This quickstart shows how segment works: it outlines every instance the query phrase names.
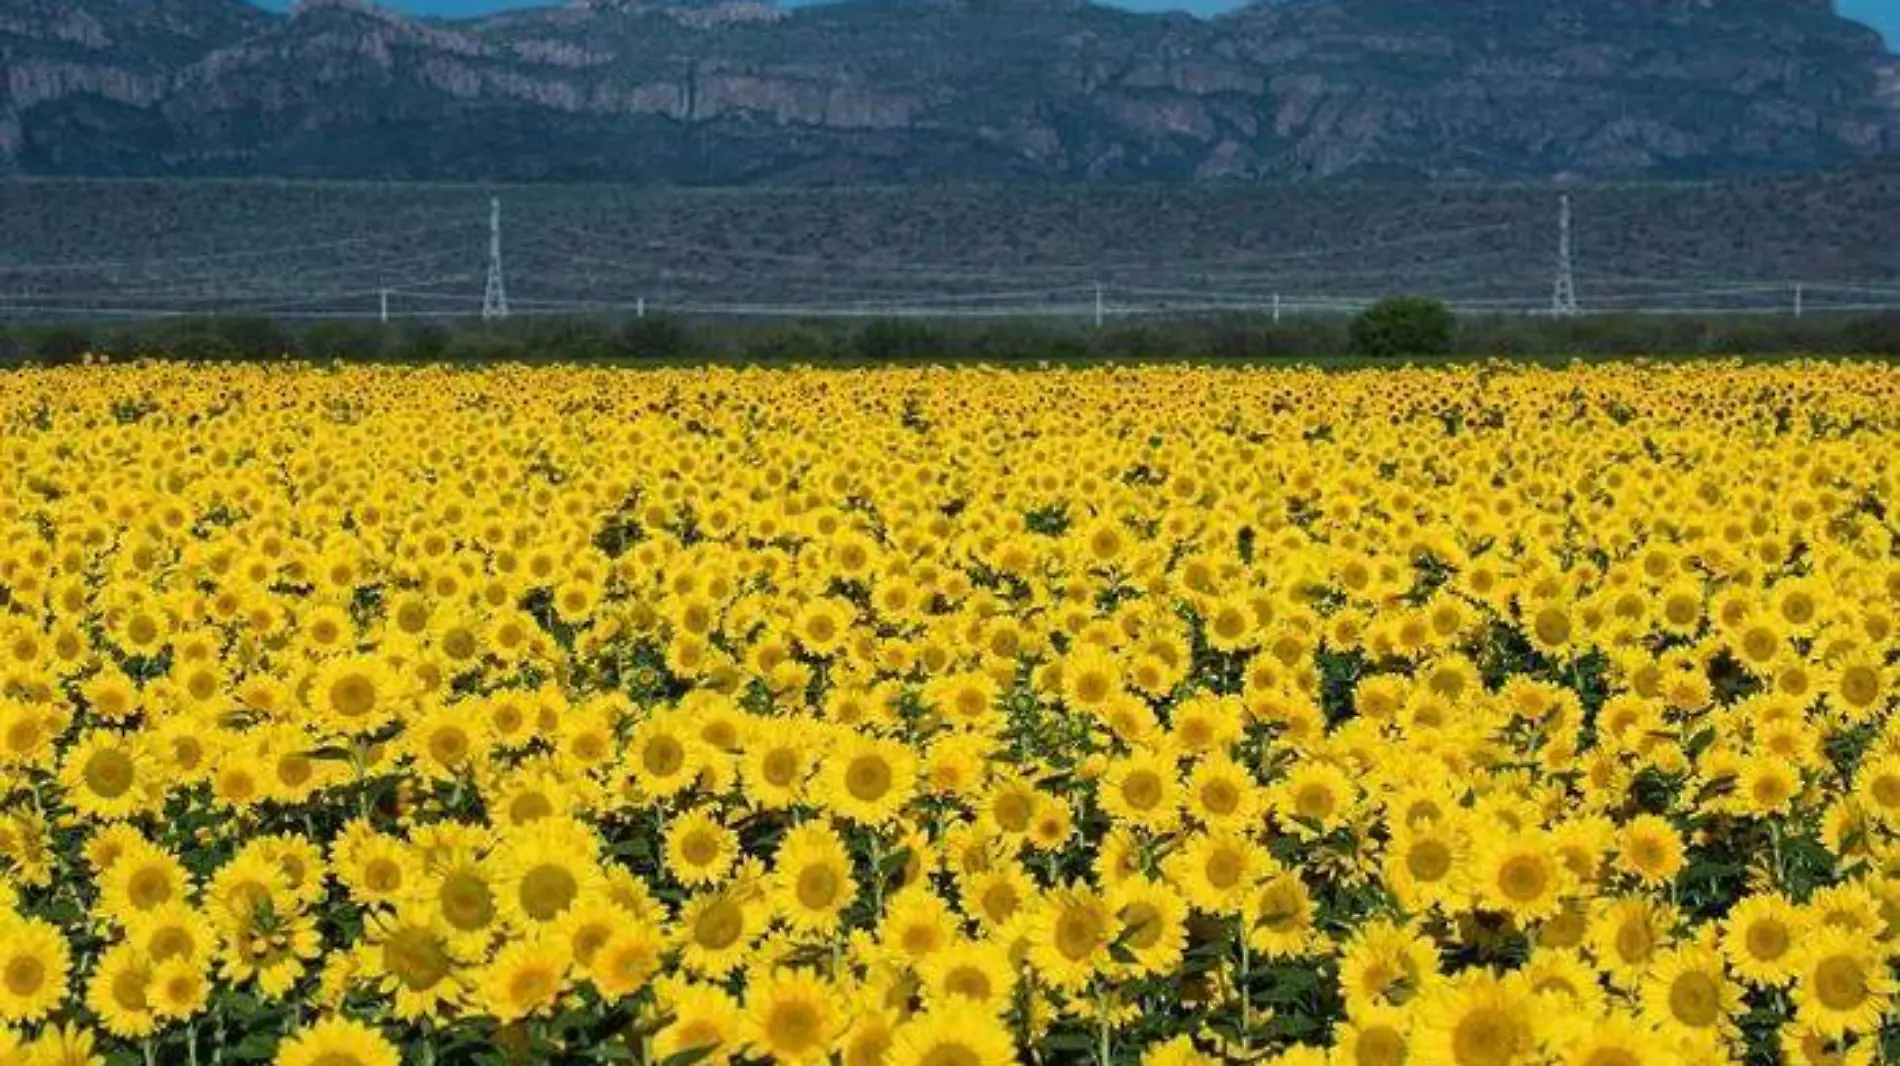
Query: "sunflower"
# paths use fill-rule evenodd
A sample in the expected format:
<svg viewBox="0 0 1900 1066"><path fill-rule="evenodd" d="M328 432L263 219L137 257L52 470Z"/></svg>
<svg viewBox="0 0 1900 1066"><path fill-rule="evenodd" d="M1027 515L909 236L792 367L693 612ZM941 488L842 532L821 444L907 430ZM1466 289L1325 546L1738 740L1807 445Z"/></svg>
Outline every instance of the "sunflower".
<svg viewBox="0 0 1900 1066"><path fill-rule="evenodd" d="M1670 946L1678 916L1667 905L1642 896L1599 899L1593 903L1594 912L1588 925L1587 940L1594 956L1612 982L1620 987L1633 989L1648 972L1658 953Z"/></svg>
<svg viewBox="0 0 1900 1066"><path fill-rule="evenodd" d="M751 803L763 809L783 809L802 802L806 782L813 768L810 731L801 720L769 718L756 721L747 729L740 762L740 776L745 797Z"/></svg>
<svg viewBox="0 0 1900 1066"><path fill-rule="evenodd" d="M1170 973L1178 967L1186 951L1189 907L1186 900L1167 884L1141 877L1133 877L1111 886L1106 894L1122 929L1115 946L1130 956L1122 961L1128 970L1136 974L1155 975Z"/></svg>
<svg viewBox="0 0 1900 1066"><path fill-rule="evenodd" d="M888 1052L898 1023L895 1010L883 1007L854 1005L854 1016L849 1027L840 1040L838 1050L842 1066L882 1066L887 1060Z"/></svg>
<svg viewBox="0 0 1900 1066"><path fill-rule="evenodd" d="M1156 1041L1144 1049L1138 1066L1216 1066L1219 1060L1200 1051L1188 1034L1180 1034L1168 1039ZM1342 1035L1342 1040L1350 1038Z"/></svg>
<svg viewBox="0 0 1900 1066"><path fill-rule="evenodd" d="M1609 818L1598 816L1567 818L1552 828L1553 841L1563 862L1576 878L1580 888L1593 889L1599 887L1604 875L1604 858L1615 837L1616 827Z"/></svg>
<svg viewBox="0 0 1900 1066"><path fill-rule="evenodd" d="M1667 820L1655 815L1645 814L1637 817L1624 826L1616 863L1617 868L1635 877L1641 883L1651 887L1671 882L1684 866L1684 845L1676 829Z"/></svg>
<svg viewBox="0 0 1900 1066"><path fill-rule="evenodd" d="M1621 1017L1593 1017L1586 1020L1580 1017L1575 1026L1575 1034L1561 1058L1562 1066L1666 1066L1679 1060L1666 1049L1667 1045L1661 1034L1637 1020Z"/></svg>
<svg viewBox="0 0 1900 1066"><path fill-rule="evenodd" d="M381 660L371 655L346 655L331 660L318 670L310 680L306 699L312 722L332 733L345 736L371 734L392 721L398 713L403 696L397 673Z"/></svg>
<svg viewBox="0 0 1900 1066"><path fill-rule="evenodd" d="M1287 958L1305 954L1315 941L1316 908L1309 889L1296 872L1280 872L1261 883L1246 904L1242 914L1249 946L1266 958Z"/></svg>
<svg viewBox="0 0 1900 1066"><path fill-rule="evenodd" d="M1519 972L1530 993L1550 1002L1554 1010L1576 1017L1596 1017L1608 1010L1608 1001L1598 970L1581 954L1573 949L1549 948L1539 944Z"/></svg>
<svg viewBox="0 0 1900 1066"><path fill-rule="evenodd" d="M407 843L382 833L366 832L354 838L340 837L333 849L336 874L355 901L364 905L387 904L412 891L422 876L420 860Z"/></svg>
<svg viewBox="0 0 1900 1066"><path fill-rule="evenodd" d="M475 994L483 1010L504 1023L546 1013L553 1009L566 985L570 961L565 944L557 937L542 933L506 944L474 978Z"/></svg>
<svg viewBox="0 0 1900 1066"><path fill-rule="evenodd" d="M1850 1037L1833 1037L1797 1020L1790 1020L1782 1025L1777 1040L1782 1062L1790 1066L1876 1066L1874 1041L1863 1038L1856 1041Z"/></svg>
<svg viewBox="0 0 1900 1066"><path fill-rule="evenodd" d="M1737 775L1734 806L1744 814L1753 817L1779 816L1788 814L1801 789L1801 780L1797 770L1781 758L1757 754L1744 760ZM1896 804L1900 804L1900 792L1895 793Z"/></svg>
<svg viewBox="0 0 1900 1066"><path fill-rule="evenodd" d="M1100 648L1085 644L1070 653L1062 663L1061 678L1061 694L1072 709L1083 712L1097 712L1107 707L1123 690L1121 665L1113 656Z"/></svg>
<svg viewBox="0 0 1900 1066"><path fill-rule="evenodd" d="M470 705L431 700L427 711L406 723L401 741L415 768L430 780L449 782L470 772L483 761L490 739L486 720L472 712Z"/></svg>
<svg viewBox="0 0 1900 1066"><path fill-rule="evenodd" d="M1181 789L1172 752L1151 748L1140 748L1110 763L1103 774L1095 797L1105 813L1127 826L1158 832L1170 830L1178 822Z"/></svg>
<svg viewBox="0 0 1900 1066"><path fill-rule="evenodd" d="M1668 1032L1701 1040L1733 1037L1742 1007L1742 992L1727 975L1724 958L1716 948L1701 944L1688 944L1662 952L1655 959L1641 986L1642 1013Z"/></svg>
<svg viewBox="0 0 1900 1066"><path fill-rule="evenodd" d="M153 772L156 767L139 736L106 730L91 730L80 736L60 763L59 780L71 805L82 816L104 820L129 818L152 805L156 783Z"/></svg>
<svg viewBox="0 0 1900 1066"><path fill-rule="evenodd" d="M137 947L156 964L176 959L192 963L201 963L210 959L216 948L216 935L209 921L203 913L182 902L174 902L132 914L126 922L126 940Z"/></svg>
<svg viewBox="0 0 1900 1066"><path fill-rule="evenodd" d="M1516 981L1479 970L1466 972L1434 988L1420 1003L1413 1047L1421 1062L1454 1066L1503 1066L1530 1061L1538 1042L1535 999Z"/></svg>
<svg viewBox="0 0 1900 1066"><path fill-rule="evenodd" d="M1238 597L1226 597L1209 604L1203 615L1203 632L1208 645L1218 651L1232 653L1255 645L1261 640L1257 620L1248 601Z"/></svg>
<svg viewBox="0 0 1900 1066"><path fill-rule="evenodd" d="M924 885L911 885L887 899L879 936L880 945L893 953L907 965L915 966L951 942L956 928L956 918L942 898Z"/></svg>
<svg viewBox="0 0 1900 1066"><path fill-rule="evenodd" d="M69 945L53 925L36 918L17 918L0 911L0 1021L16 1023L40 1021L65 999L70 958Z"/></svg>
<svg viewBox="0 0 1900 1066"><path fill-rule="evenodd" d="M964 798L974 798L984 785L985 771L993 752L994 743L987 735L973 733L945 733L932 741L925 756L923 774L926 789L934 795Z"/></svg>
<svg viewBox="0 0 1900 1066"><path fill-rule="evenodd" d="M1197 834L1167 857L1164 864L1170 880L1195 908L1209 914L1232 915L1243 909L1255 887L1268 872L1270 860L1263 849L1249 838L1229 830L1214 830Z"/></svg>
<svg viewBox="0 0 1900 1066"><path fill-rule="evenodd" d="M256 760L264 776L261 788L269 798L286 805L302 804L327 787L344 778L348 771L339 763L314 759L312 753L323 747L309 730L298 724L281 723L256 736Z"/></svg>
<svg viewBox="0 0 1900 1066"><path fill-rule="evenodd" d="M284 997L305 973L308 961L319 957L323 946L315 918L300 910L278 910L267 897L257 905L238 913L220 931L219 973L232 984L254 981L262 995L274 999Z"/></svg>
<svg viewBox="0 0 1900 1066"><path fill-rule="evenodd" d="M1326 762L1302 761L1293 768L1286 779L1271 790L1272 805L1277 818L1290 832L1302 837L1321 835L1339 827L1351 815L1356 792L1351 779L1341 767Z"/></svg>
<svg viewBox="0 0 1900 1066"><path fill-rule="evenodd" d="M828 824L818 821L806 823L787 832L776 855L771 884L771 898L775 911L797 930L825 934L834 931L845 908L856 898L857 886L851 875L850 857L844 843Z"/></svg>
<svg viewBox="0 0 1900 1066"><path fill-rule="evenodd" d="M1216 753L1199 760L1190 772L1185 791L1187 813L1205 826L1242 830L1257 822L1264 800L1261 790L1249 772L1224 753Z"/></svg>
<svg viewBox="0 0 1900 1066"><path fill-rule="evenodd" d="M1042 852L1051 852L1060 848L1068 842L1075 829L1073 809L1065 799L1040 792L1037 796L1026 842L1028 846Z"/></svg>
<svg viewBox="0 0 1900 1066"><path fill-rule="evenodd" d="M661 1006L672 1019L654 1035L653 1051L655 1059L662 1062L684 1053L700 1052L704 1061L719 1064L728 1061L738 1052L743 1041L745 1012L728 994L714 985L691 983L668 988L661 996Z"/></svg>
<svg viewBox="0 0 1900 1066"><path fill-rule="evenodd" d="M1854 793L1867 817L1883 826L1892 827L1900 826L1900 752L1868 759L1857 769L1854 779Z"/></svg>
<svg viewBox="0 0 1900 1066"><path fill-rule="evenodd" d="M1798 1018L1818 1032L1834 1037L1849 1033L1871 1033L1878 1028L1891 1003L1896 986L1888 959L1877 945L1846 930L1824 927L1813 932L1800 947L1798 975L1794 990Z"/></svg>
<svg viewBox="0 0 1900 1066"><path fill-rule="evenodd" d="M1406 1013L1388 1006L1366 1006L1355 1012L1334 1030L1334 1053L1332 1061L1343 1066L1404 1066L1412 1057L1411 1019Z"/></svg>
<svg viewBox="0 0 1900 1066"><path fill-rule="evenodd" d="M591 978L590 968L598 950L613 934L615 930L639 921L640 917L627 907L603 894L579 901L557 919L553 933L567 943L577 980Z"/></svg>
<svg viewBox="0 0 1900 1066"><path fill-rule="evenodd" d="M183 957L155 962L146 991L152 1010L161 1017L171 1021L185 1020L198 1016L208 1008L212 990L211 982L201 965Z"/></svg>
<svg viewBox="0 0 1900 1066"><path fill-rule="evenodd" d="M76 1022L69 1021L59 1025L47 1024L25 1054L25 1062L33 1066L99 1066L103 1060L95 1051L98 1042L95 1031Z"/></svg>
<svg viewBox="0 0 1900 1066"><path fill-rule="evenodd" d="M1745 620L1734 629L1727 642L1740 664L1758 676L1770 676L1789 651L1787 629L1771 616L1755 615Z"/></svg>
<svg viewBox="0 0 1900 1066"><path fill-rule="evenodd" d="M555 741L560 758L578 775L583 775L607 766L615 756L614 720L623 716L614 698L594 700L569 710L557 724Z"/></svg>
<svg viewBox="0 0 1900 1066"><path fill-rule="evenodd" d="M831 657L843 650L850 634L855 610L849 602L838 598L824 597L811 600L800 608L792 623L792 632L807 652L818 657Z"/></svg>
<svg viewBox="0 0 1900 1066"><path fill-rule="evenodd" d="M441 1019L446 1011L458 1005L464 994L463 969L471 960L458 954L457 944L438 914L413 902L394 911L373 911L365 922L365 935L357 953L358 968L382 994L391 997L394 1015L401 1020Z"/></svg>
<svg viewBox="0 0 1900 1066"><path fill-rule="evenodd" d="M967 1000L1001 1015L1011 1007L1018 974L1005 948L993 942L958 940L925 957L917 968L926 1008L931 1009L947 1005L954 1000Z"/></svg>
<svg viewBox="0 0 1900 1066"><path fill-rule="evenodd" d="M81 693L93 714L107 722L122 723L137 715L140 707L140 691L131 679L119 670L108 666L81 686Z"/></svg>
<svg viewBox="0 0 1900 1066"><path fill-rule="evenodd" d="M1865 721L1884 709L1893 690L1893 673L1874 652L1863 649L1852 653L1835 665L1829 696L1831 702L1851 721Z"/></svg>
<svg viewBox="0 0 1900 1066"><path fill-rule="evenodd" d="M1865 879L1854 879L1816 890L1810 897L1806 909L1818 925L1838 929L1865 937L1885 939L1887 931L1880 898L1875 894L1872 884Z"/></svg>
<svg viewBox="0 0 1900 1066"><path fill-rule="evenodd" d="M852 733L843 733L823 761L816 784L820 800L836 815L866 825L881 825L893 820L911 799L916 783L916 759L911 750L899 742Z"/></svg>
<svg viewBox="0 0 1900 1066"><path fill-rule="evenodd" d="M1013 861L971 874L961 880L960 891L963 909L974 917L981 927L994 933L1025 914L1035 895L1035 885L1020 865Z"/></svg>
<svg viewBox="0 0 1900 1066"><path fill-rule="evenodd" d="M577 805L573 784L565 775L541 760L529 760L512 767L493 787L494 797L488 801L492 821L501 829L518 829L547 818L572 816Z"/></svg>
<svg viewBox="0 0 1900 1066"><path fill-rule="evenodd" d="M46 708L0 697L0 766L31 766L48 764L55 750L54 743L59 729Z"/></svg>
<svg viewBox="0 0 1900 1066"><path fill-rule="evenodd" d="M238 745L222 753L223 757L217 760L211 775L213 795L218 804L238 812L248 811L266 799L270 787L267 768L261 751L250 745Z"/></svg>
<svg viewBox="0 0 1900 1066"><path fill-rule="evenodd" d="M1072 885L1047 892L1033 919L1029 955L1039 980L1059 990L1072 993L1084 987L1094 976L1105 971L1111 959L1111 947L1119 933L1119 921L1105 898L1083 885Z"/></svg>
<svg viewBox="0 0 1900 1066"><path fill-rule="evenodd" d="M768 1054L774 1062L793 1064L811 1062L826 1057L843 1028L844 1011L840 1009L837 994L826 983L808 972L785 970L752 980L747 989L745 1005L745 1029L752 1050Z"/></svg>
<svg viewBox="0 0 1900 1066"><path fill-rule="evenodd" d="M183 863L170 854L140 838L98 878L101 907L120 922L129 922L135 915L151 913L172 904L182 903L191 887L190 875Z"/></svg>
<svg viewBox="0 0 1900 1066"><path fill-rule="evenodd" d="M688 886L700 887L716 883L729 873L738 854L738 837L720 822L712 811L704 807L691 810L673 820L665 834L665 854L669 871L675 879Z"/></svg>
<svg viewBox="0 0 1900 1066"><path fill-rule="evenodd" d="M417 884L411 898L439 914L452 935L485 948L492 933L499 928L502 911L500 899L500 878L489 863L471 851L458 849L440 858Z"/></svg>
<svg viewBox="0 0 1900 1066"><path fill-rule="evenodd" d="M1731 909L1721 925L1721 948L1730 965L1743 980L1758 986L1775 987L1786 985L1798 975L1799 948L1809 934L1810 922L1805 913L1779 894L1765 893L1750 896L1740 901Z"/></svg>
<svg viewBox="0 0 1900 1066"><path fill-rule="evenodd" d="M958 728L980 733L997 732L1006 722L997 707L998 683L986 673L971 671L934 679L925 687L925 700L938 711L946 722Z"/></svg>
<svg viewBox="0 0 1900 1066"><path fill-rule="evenodd" d="M1390 841L1383 864L1386 884L1403 906L1414 913L1453 905L1463 894L1463 886L1470 875L1467 839L1459 819L1445 818L1418 822L1400 821L1392 824Z"/></svg>
<svg viewBox="0 0 1900 1066"><path fill-rule="evenodd" d="M1007 1029L995 1015L974 1004L954 1002L915 1016L895 1029L885 1059L885 1066L1007 1066L1017 1060L1015 1047Z"/></svg>
<svg viewBox="0 0 1900 1066"><path fill-rule="evenodd" d="M1521 920L1540 920L1556 917L1575 877L1559 857L1548 834L1536 831L1498 835L1484 846L1475 860L1473 879L1478 896L1486 906Z"/></svg>
<svg viewBox="0 0 1900 1066"><path fill-rule="evenodd" d="M1361 927L1344 946L1339 963L1339 981L1349 1014L1358 1014L1361 1009L1381 1005L1398 1005L1413 999L1439 972L1439 954L1432 940L1411 928L1386 919L1376 919Z"/></svg>
<svg viewBox="0 0 1900 1066"><path fill-rule="evenodd" d="M101 1026L108 1032L123 1039L138 1039L149 1035L156 1030L159 1020L151 998L153 971L149 959L133 945L122 943L108 949L100 958L87 985L85 1000L87 1007L99 1018Z"/></svg>
<svg viewBox="0 0 1900 1066"><path fill-rule="evenodd" d="M733 885L721 890L702 893L688 899L678 917L675 936L681 951L681 964L692 972L711 978L723 978L741 965L769 918L754 895L744 885Z"/></svg>
<svg viewBox="0 0 1900 1066"><path fill-rule="evenodd" d="M399 1049L376 1028L338 1015L329 1015L294 1032L279 1045L272 1066L400 1066Z"/></svg>
<svg viewBox="0 0 1900 1066"><path fill-rule="evenodd" d="M594 952L588 968L589 979L604 1000L614 1002L633 996L646 986L660 969L665 942L650 923L635 919L616 928Z"/></svg>
<svg viewBox="0 0 1900 1066"><path fill-rule="evenodd" d="M555 922L575 903L596 895L604 882L596 857L599 844L595 831L583 822L568 818L547 818L512 832L495 849L499 877L495 894L502 917L516 928L525 930Z"/></svg>
<svg viewBox="0 0 1900 1066"><path fill-rule="evenodd" d="M1806 578L1789 578L1776 583L1768 593L1768 609L1777 620L1797 636L1809 635L1813 632L1821 619L1825 602L1822 590L1814 580Z"/></svg>

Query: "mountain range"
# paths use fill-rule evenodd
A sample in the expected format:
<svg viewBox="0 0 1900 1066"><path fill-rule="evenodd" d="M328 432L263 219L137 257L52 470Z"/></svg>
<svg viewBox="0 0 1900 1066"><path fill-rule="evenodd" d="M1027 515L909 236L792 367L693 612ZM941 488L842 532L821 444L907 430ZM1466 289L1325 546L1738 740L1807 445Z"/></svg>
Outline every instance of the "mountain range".
<svg viewBox="0 0 1900 1066"><path fill-rule="evenodd" d="M1212 19L1128 12L1076 0L862 0L791 9L758 0L589 0L454 21L409 18L357 0L305 0L281 15L238 0L8 0L0 12L0 174L749 184L1031 180L1716 178L1827 169L1900 152L1900 62L1873 31L1839 17L1828 0L1294 0L1258 4Z"/></svg>

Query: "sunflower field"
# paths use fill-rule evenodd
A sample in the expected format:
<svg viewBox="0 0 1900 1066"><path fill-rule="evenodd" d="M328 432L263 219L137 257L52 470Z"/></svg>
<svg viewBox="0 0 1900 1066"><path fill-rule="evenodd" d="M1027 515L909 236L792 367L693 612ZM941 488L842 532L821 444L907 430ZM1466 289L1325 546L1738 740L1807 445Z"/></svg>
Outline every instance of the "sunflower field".
<svg viewBox="0 0 1900 1066"><path fill-rule="evenodd" d="M540 1064L935 1066L1633 1066L1900 1062L1900 726L1892 716L1900 651L1900 376L1878 364L1694 365L1357 371L1161 369L794 371L101 366L0 374L0 1054L4 1066Z"/></svg>

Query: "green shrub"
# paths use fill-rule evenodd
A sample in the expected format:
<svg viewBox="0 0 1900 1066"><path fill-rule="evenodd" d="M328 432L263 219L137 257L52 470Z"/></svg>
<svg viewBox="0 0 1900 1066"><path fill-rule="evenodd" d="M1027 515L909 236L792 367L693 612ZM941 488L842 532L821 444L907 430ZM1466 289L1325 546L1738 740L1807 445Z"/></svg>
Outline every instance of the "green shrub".
<svg viewBox="0 0 1900 1066"><path fill-rule="evenodd" d="M923 322L903 320L881 320L869 323L857 332L852 342L853 355L864 361L928 362L941 360L956 353L948 331Z"/></svg>
<svg viewBox="0 0 1900 1066"><path fill-rule="evenodd" d="M1383 299L1355 317L1350 324L1350 342L1354 355L1373 358L1403 358L1447 355L1451 353L1457 324L1455 317L1444 303L1427 298L1400 296Z"/></svg>
<svg viewBox="0 0 1900 1066"><path fill-rule="evenodd" d="M673 316L656 314L629 320L620 329L614 350L619 357L632 360L669 359L689 359L699 352L698 337L683 321Z"/></svg>

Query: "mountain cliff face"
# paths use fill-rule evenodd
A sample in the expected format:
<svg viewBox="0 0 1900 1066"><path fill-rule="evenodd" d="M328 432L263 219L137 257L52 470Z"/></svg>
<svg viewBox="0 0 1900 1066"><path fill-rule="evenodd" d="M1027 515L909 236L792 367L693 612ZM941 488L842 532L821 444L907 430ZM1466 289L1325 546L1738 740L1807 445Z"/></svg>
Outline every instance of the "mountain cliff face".
<svg viewBox="0 0 1900 1066"><path fill-rule="evenodd" d="M789 10L756 0L693 3L592 0L465 21L414 21L355 0L306 0L282 16L233 0L7 0L0 24L0 173L384 178L586 179L724 183L1026 178L1714 176L1828 167L1900 149L1900 64L1869 30L1836 17L1827 0L1299 0L1255 6L1212 21L1124 12L1074 0L869 0Z"/></svg>

